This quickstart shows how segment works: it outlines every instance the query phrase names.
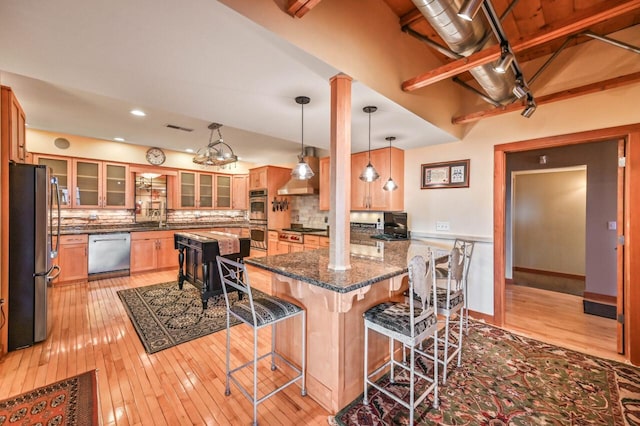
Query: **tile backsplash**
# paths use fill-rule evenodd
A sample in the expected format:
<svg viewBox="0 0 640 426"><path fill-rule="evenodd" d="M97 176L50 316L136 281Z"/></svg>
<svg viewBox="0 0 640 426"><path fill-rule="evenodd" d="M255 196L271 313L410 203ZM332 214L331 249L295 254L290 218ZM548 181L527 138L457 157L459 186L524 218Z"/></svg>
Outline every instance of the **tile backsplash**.
<svg viewBox="0 0 640 426"><path fill-rule="evenodd" d="M319 195L309 195L305 196L291 196L291 222L303 224L304 226L309 227L322 229L326 228L329 223L324 221L328 219L327 212L323 212L319 210Z"/></svg>
<svg viewBox="0 0 640 426"><path fill-rule="evenodd" d="M136 223L135 218L135 210L77 209L61 209L61 226L77 227L86 226L105 226L132 225ZM213 210L209 211L201 210L169 210L167 216L167 224L192 224L222 222L243 222L248 220L247 212L242 210Z"/></svg>

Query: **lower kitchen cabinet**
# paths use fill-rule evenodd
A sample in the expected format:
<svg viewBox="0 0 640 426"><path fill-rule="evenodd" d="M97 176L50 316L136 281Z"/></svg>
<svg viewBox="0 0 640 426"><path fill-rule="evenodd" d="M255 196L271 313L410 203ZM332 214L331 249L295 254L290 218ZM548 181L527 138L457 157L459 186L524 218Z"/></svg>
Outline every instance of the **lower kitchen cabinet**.
<svg viewBox="0 0 640 426"><path fill-rule="evenodd" d="M81 234L79 235L64 235L60 236L60 241L57 262L60 268L60 274L53 284L59 284L69 282L85 280L88 278L88 259L87 255L88 245L88 234Z"/></svg>
<svg viewBox="0 0 640 426"><path fill-rule="evenodd" d="M131 232L130 273L142 272L157 269L178 268L178 252L174 247L174 231L147 231L143 232Z"/></svg>

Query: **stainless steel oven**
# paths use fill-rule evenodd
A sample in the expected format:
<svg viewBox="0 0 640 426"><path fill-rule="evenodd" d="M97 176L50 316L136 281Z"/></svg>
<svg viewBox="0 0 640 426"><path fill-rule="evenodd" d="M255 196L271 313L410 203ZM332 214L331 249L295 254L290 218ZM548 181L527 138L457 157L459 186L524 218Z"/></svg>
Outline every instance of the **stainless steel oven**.
<svg viewBox="0 0 640 426"><path fill-rule="evenodd" d="M266 223L267 217L267 207L268 203L267 198L267 189L263 189L259 190L249 190L249 220L265 221Z"/></svg>
<svg viewBox="0 0 640 426"><path fill-rule="evenodd" d="M251 220L250 227L250 244L252 249L267 250L268 233L267 222L263 221Z"/></svg>

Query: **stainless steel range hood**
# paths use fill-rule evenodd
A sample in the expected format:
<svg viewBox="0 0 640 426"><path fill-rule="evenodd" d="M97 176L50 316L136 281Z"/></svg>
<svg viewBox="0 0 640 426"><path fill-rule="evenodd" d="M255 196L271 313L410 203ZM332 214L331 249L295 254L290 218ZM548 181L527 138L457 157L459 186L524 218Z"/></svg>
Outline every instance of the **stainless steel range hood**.
<svg viewBox="0 0 640 426"><path fill-rule="evenodd" d="M314 175L311 179L305 180L290 179L284 186L278 189L277 194L280 195L314 195L319 193L319 159L314 156L303 157L314 173Z"/></svg>

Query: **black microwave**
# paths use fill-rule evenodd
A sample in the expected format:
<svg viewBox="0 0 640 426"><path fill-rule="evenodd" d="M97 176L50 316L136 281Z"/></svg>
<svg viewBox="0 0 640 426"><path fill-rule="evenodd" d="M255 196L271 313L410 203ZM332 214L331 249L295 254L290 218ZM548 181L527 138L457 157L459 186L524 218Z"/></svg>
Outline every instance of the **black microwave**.
<svg viewBox="0 0 640 426"><path fill-rule="evenodd" d="M404 239L408 238L407 217L407 212L384 212L384 234L395 238Z"/></svg>

